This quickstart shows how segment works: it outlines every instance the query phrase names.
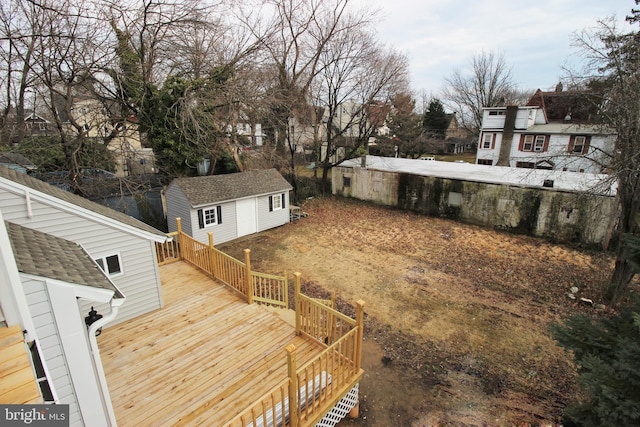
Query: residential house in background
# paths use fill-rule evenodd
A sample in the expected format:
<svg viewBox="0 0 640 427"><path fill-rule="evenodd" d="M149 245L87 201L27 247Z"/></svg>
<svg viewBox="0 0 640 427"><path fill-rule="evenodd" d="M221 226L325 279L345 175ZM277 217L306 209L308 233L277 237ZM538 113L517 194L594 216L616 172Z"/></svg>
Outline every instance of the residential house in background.
<svg viewBox="0 0 640 427"><path fill-rule="evenodd" d="M597 122L596 95L584 92L562 91L560 84L555 92L543 92L538 89L526 106L489 107L484 109L482 126L479 138L476 160L477 164L596 173L601 173L606 171L608 153L612 152L615 141L615 133Z"/></svg>
<svg viewBox="0 0 640 427"><path fill-rule="evenodd" d="M156 173L155 157L151 148L143 147L137 117L130 115L123 117L113 117L104 104L93 96L86 94L76 94L72 100L71 117L67 116L62 109L61 118L71 131L76 131L71 125L71 118L83 127L86 136L106 145L113 154L116 165L116 175L121 177L149 173ZM115 105L112 110L119 110Z"/></svg>
<svg viewBox="0 0 640 427"><path fill-rule="evenodd" d="M168 240L165 234L146 224L127 215L81 197L9 168L0 166L0 210L7 221L60 238L72 241L82 246L107 274L109 278L127 297L127 302L120 310L117 323L156 309L162 306L162 299L155 243ZM84 302L80 304L80 311L85 317L93 304L99 313L109 312L110 305Z"/></svg>
<svg viewBox="0 0 640 427"><path fill-rule="evenodd" d="M0 301L2 316L7 326L0 331L4 335L13 329L12 342L29 349L29 355L24 354L17 360L11 353L16 351L15 345L0 347L0 359L10 358L13 362L0 365L0 376L4 379L0 402L13 404L30 403L69 404L69 426L110 426L116 424L96 339L96 335L104 325L115 319L125 298L108 276L79 244L4 220L0 212ZM111 308L103 315L86 317L79 307L79 300L89 304L105 304ZM16 366L22 366L24 370L17 370ZM25 372L27 366L32 372Z"/></svg>
<svg viewBox="0 0 640 427"><path fill-rule="evenodd" d="M456 113L448 113L446 116L448 123L445 133L445 152L455 154L463 153L470 149L471 141L469 132L464 128L459 125Z"/></svg>
<svg viewBox="0 0 640 427"><path fill-rule="evenodd" d="M293 188L276 169L267 169L228 174L174 179L165 192L168 228L170 232L177 231L176 218L181 218L183 231L197 240L208 244L208 233L213 232L215 243L222 243L233 239L279 226L290 221L289 204L289 191Z"/></svg>
<svg viewBox="0 0 640 427"><path fill-rule="evenodd" d="M25 112L25 119L24 117L26 135L31 136L50 136L54 133L53 124L48 120L31 109Z"/></svg>

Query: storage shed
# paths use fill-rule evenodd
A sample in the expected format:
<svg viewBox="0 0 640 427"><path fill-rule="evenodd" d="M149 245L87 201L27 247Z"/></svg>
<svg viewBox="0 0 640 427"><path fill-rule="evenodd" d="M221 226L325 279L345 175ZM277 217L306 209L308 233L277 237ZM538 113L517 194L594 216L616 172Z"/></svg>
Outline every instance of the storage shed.
<svg viewBox="0 0 640 427"><path fill-rule="evenodd" d="M168 227L170 232L177 231L176 218L182 218L182 230L203 243L208 243L208 233L213 232L215 244L221 243L282 225L290 221L289 208L289 191L293 188L276 169L265 169L230 174L174 179L165 192Z"/></svg>

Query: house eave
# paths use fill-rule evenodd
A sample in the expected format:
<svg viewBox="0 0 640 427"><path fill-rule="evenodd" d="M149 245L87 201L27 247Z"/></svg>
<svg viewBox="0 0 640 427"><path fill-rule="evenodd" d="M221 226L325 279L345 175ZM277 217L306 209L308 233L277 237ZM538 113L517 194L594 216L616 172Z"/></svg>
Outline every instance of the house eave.
<svg viewBox="0 0 640 427"><path fill-rule="evenodd" d="M144 239L160 243L167 242L167 236L162 234L154 234L107 217L101 214L46 194L8 179L0 177L0 187L4 188L11 193L42 202L46 205L62 209L66 212L78 215L84 218L92 221L99 222L107 226Z"/></svg>

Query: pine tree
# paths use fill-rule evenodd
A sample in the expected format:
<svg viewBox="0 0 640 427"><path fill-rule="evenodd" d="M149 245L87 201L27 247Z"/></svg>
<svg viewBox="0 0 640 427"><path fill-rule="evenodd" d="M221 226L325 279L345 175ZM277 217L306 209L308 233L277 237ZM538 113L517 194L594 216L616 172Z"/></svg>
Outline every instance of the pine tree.
<svg viewBox="0 0 640 427"><path fill-rule="evenodd" d="M584 400L566 409L567 421L584 426L623 426L640 425L640 301L634 307L624 309L616 316L593 321L585 316L576 316L569 319L564 326L556 324L552 326L552 333L561 345L573 352L579 373L580 383L587 396Z"/></svg>
<svg viewBox="0 0 640 427"><path fill-rule="evenodd" d="M444 139L447 128L449 124L449 120L447 116L443 105L439 99L434 98L430 101L426 111L424 112L423 119L423 129L427 135L440 139Z"/></svg>

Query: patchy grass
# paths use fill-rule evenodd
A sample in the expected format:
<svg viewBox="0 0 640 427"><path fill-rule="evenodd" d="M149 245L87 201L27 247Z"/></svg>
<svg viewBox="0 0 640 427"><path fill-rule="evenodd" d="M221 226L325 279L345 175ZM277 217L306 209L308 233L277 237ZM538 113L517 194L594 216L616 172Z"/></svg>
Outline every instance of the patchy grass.
<svg viewBox="0 0 640 427"><path fill-rule="evenodd" d="M329 291L337 292L341 309L353 312L351 304L358 299L366 300L366 317L364 366L366 373L361 383L361 416L358 420L344 421L340 425L386 426L393 425L504 425L553 423L559 421L564 407L578 393L575 369L570 358L549 336L548 325L573 313L594 311L566 298L569 287L576 285L580 288L579 295L600 302L600 285L606 282L612 268L612 260L607 254L580 251L540 240L376 206L354 200L328 198L309 200L303 207L310 217L219 247L234 256L241 257L243 248L251 248L254 269L268 273L301 272L304 292L320 296Z"/></svg>

